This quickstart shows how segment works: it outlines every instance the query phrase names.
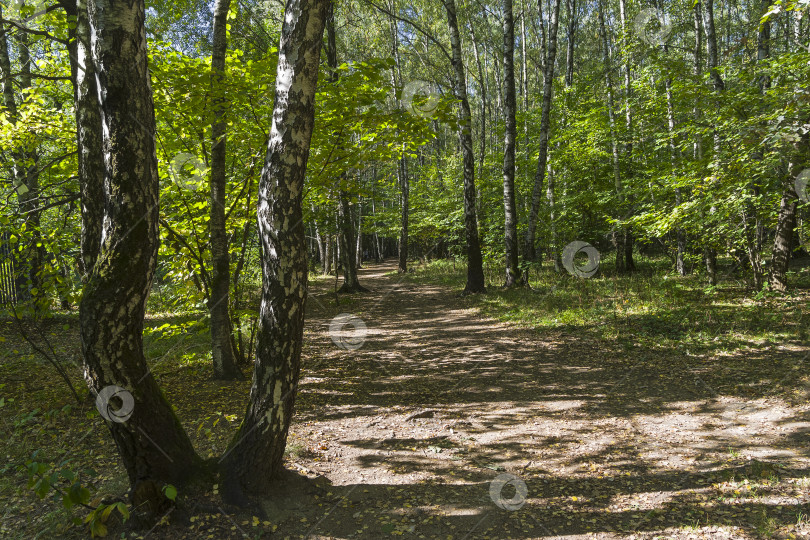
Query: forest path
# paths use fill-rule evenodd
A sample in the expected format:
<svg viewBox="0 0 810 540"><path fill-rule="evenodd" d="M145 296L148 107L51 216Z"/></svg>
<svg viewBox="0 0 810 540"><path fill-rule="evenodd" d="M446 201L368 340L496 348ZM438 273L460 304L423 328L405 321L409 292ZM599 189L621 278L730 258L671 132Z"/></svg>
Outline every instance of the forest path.
<svg viewBox="0 0 810 540"><path fill-rule="evenodd" d="M290 465L310 474L322 474L332 482L330 499L308 524L307 537L515 538L560 537L639 538L756 537L760 528L796 523L798 510L808 513L808 420L806 412L774 400L729 397L711 376L718 367L688 356L664 358L649 350L624 351L563 333L522 330L478 315L473 300L444 287L413 283L396 274L393 262L364 267L359 276L369 293L341 297L337 307L331 281L314 283L310 289L301 386L290 441ZM363 321L366 331L348 325L330 335L330 322L344 312ZM508 485L499 493L495 479L506 473L525 486L525 498ZM734 498L760 480L756 500ZM512 495L519 509L508 510Z"/></svg>

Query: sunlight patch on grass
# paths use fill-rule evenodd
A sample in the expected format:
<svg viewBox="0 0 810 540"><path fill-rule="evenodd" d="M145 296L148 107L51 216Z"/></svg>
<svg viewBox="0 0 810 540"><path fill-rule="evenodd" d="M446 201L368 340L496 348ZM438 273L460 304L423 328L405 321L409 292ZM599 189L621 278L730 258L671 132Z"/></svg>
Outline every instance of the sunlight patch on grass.
<svg viewBox="0 0 810 540"><path fill-rule="evenodd" d="M736 282L723 282L719 287L706 287L703 275L670 276L670 260L665 258L638 259L639 272L617 276L606 266L592 279L582 279L563 273L555 273L550 266L530 269L530 288L503 289L496 284L503 274L502 268L489 263L485 271L489 279L487 295L471 297L470 302L488 316L526 328L541 329L556 329L611 341L616 340L636 346L679 349L687 347L694 353L721 353L752 347L758 349L805 341L808 336L807 289L795 288L790 295L775 297L746 290ZM405 277L410 281L421 281L462 289L466 277L464 264L447 260L436 260L423 265L414 265L415 272ZM807 287L810 283L805 279L796 286Z"/></svg>

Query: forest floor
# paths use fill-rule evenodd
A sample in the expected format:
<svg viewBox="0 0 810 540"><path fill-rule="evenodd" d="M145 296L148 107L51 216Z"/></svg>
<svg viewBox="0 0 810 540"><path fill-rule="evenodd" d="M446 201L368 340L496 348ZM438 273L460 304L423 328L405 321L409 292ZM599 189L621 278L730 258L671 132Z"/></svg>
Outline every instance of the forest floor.
<svg viewBox="0 0 810 540"><path fill-rule="evenodd" d="M310 289L300 391L288 445L287 467L310 479L289 494L277 493L264 505L264 516L245 515L219 501L216 488L207 494L207 510L182 509L149 532L126 533L126 537L167 538L610 538L810 538L810 348L807 344L762 342L757 346L719 347L709 352L633 338L654 323L626 318L623 340L601 338L574 325L534 329L494 318L483 296L460 297L457 289L419 275L398 276L392 263L363 268L359 277L370 292L335 299L331 281L314 281ZM16 468L37 446L74 453L76 464L107 473L98 480L99 494L126 490L126 480L102 421L81 410L59 410L71 400L66 390L43 386L32 359L6 355L0 418L10 437L0 494L5 511L0 536L32 538L45 527L61 526L56 502L39 501ZM243 415L250 382L219 383L207 380L207 366L178 360L154 372L200 452L207 457L220 455ZM71 350L69 323L54 326L52 338ZM365 327L338 327L332 322L342 313L361 319ZM81 537L79 526L39 537ZM6 324L1 334L12 341L13 327ZM41 406L42 398L57 395L48 406ZM56 411L48 420L45 407Z"/></svg>

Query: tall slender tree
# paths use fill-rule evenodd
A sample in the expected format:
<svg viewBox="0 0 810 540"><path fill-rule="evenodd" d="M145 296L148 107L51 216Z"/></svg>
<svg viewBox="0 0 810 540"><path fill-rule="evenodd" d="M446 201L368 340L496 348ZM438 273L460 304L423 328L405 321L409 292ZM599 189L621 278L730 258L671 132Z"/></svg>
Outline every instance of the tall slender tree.
<svg viewBox="0 0 810 540"><path fill-rule="evenodd" d="M226 167L227 123L227 104L225 96L225 63L227 48L227 20L230 7L230 0L217 0L214 9L213 40L211 68L211 92L214 117L211 128L210 217L209 221L212 264L209 305L212 347L213 378L227 380L242 379L243 375L236 365L234 351L231 340L232 326L230 315L230 267L229 244L226 228L226 212L225 208L227 185Z"/></svg>
<svg viewBox="0 0 810 540"><path fill-rule="evenodd" d="M678 163L678 148L676 143L675 122L675 115L673 103L672 77L668 75L665 80L665 88L667 112L668 144L670 156L670 162L672 174L674 174ZM682 227L678 226L675 231L676 235L676 272L681 276L686 275L687 271L685 262L686 242L686 237L685 232ZM675 186L675 205L680 206L683 201L682 190L680 186ZM665 43L663 47L665 55L669 53L669 46Z"/></svg>
<svg viewBox="0 0 810 540"><path fill-rule="evenodd" d="M274 110L267 152L259 186L258 224L262 253L262 294L253 381L245 417L221 463L225 472L224 496L240 501L246 493L262 492L281 471L285 446L294 406L299 377L307 278L305 228L302 221L302 197L315 111L315 97L324 27L329 0L287 0L279 48Z"/></svg>
<svg viewBox="0 0 810 540"><path fill-rule="evenodd" d="M725 88L725 84L720 72L718 58L718 46L714 14L714 0L705 0L706 6L706 15L703 19L707 45L708 67L715 94L721 94ZM710 285L717 285L717 251L711 240L707 238L704 250L704 261ZM721 145L721 136L718 128L715 124L713 131L714 174L716 175L719 164Z"/></svg>
<svg viewBox="0 0 810 540"><path fill-rule="evenodd" d="M541 118L538 136L538 159L531 200L524 253L527 259L536 259L535 243L542 193L548 158L548 150L553 87L553 80L555 69L557 49L557 38L561 0L553 0L548 27L548 40L544 40L545 50L543 66L543 89ZM538 6L542 23L542 0L538 0Z"/></svg>
<svg viewBox="0 0 810 540"><path fill-rule="evenodd" d="M505 287L513 287L521 281L521 272L519 266L519 261L517 227L517 213L515 199L515 163L517 130L516 123L516 94L514 70L514 27L513 4L512 0L504 0L503 44L504 48L504 112L505 122L503 176L503 184L505 219L505 244L506 266Z"/></svg>
<svg viewBox="0 0 810 540"><path fill-rule="evenodd" d="M626 141L624 145L625 157L625 184L632 185L633 169L633 130L631 64L631 55L629 47L626 0L619 0L619 12L621 28L620 46L622 50L624 83L625 127L625 133ZM633 256L634 238L632 227L625 227L624 232L624 268L628 271L635 271L636 267ZM628 205L632 212L632 192L628 196Z"/></svg>
<svg viewBox="0 0 810 540"><path fill-rule="evenodd" d="M765 279L762 257L762 252L764 240L764 229L758 201L762 193L761 182L755 178L750 184L743 213L743 233L747 255L754 278L754 286L758 291L763 287ZM756 62L761 64L770 57L771 45L771 21L769 17L761 23L757 37L757 51ZM771 80L764 67L763 72L758 75L757 82L761 94L765 93L770 86ZM760 15L765 14L772 3L768 0L760 0ZM758 161L762 161L765 150L761 147L755 151L753 158Z"/></svg>
<svg viewBox="0 0 810 540"><path fill-rule="evenodd" d="M80 188L82 220L79 265L82 281L86 280L94 266L101 246L102 230L104 210L104 186L105 172L102 139L102 123L95 69L91 54L91 37L88 16L88 0L77 0L76 4L66 3L67 13L76 17L76 25L69 28L70 38L68 46L74 92L79 184Z"/></svg>
<svg viewBox="0 0 810 540"><path fill-rule="evenodd" d="M624 196L620 168L618 141L616 129L614 92L609 42L605 24L604 1L600 1L598 13L600 33L602 40L603 60L607 93L607 103L611 145L611 150L615 193L618 203L615 217L618 221L623 217L621 213L624 200ZM612 231L613 244L616 250L616 272L622 272L626 270L624 252L624 236L621 226L617 224Z"/></svg>
<svg viewBox="0 0 810 540"><path fill-rule="evenodd" d="M408 174L407 159L404 153L397 162L396 169L397 179L400 190L401 213L400 218L400 233L398 251L398 272L403 273L407 272L409 232L410 192L410 182ZM392 36L392 48L395 64L392 70L392 83L395 88L402 87L404 83L402 73L401 60L399 50L399 34L394 14L396 7L396 1L392 0L389 15L389 25ZM398 100L398 105L402 108L402 101Z"/></svg>
<svg viewBox="0 0 810 540"><path fill-rule="evenodd" d="M350 175L344 172L340 177L336 191L338 195L338 237L344 281L339 291L346 293L351 293L367 291L365 287L360 285L357 273L357 246L354 223L354 218L350 202L350 195L345 185ZM326 46L327 63L330 69L329 79L331 83L336 84L339 79L336 32L335 27L335 2L332 0L328 9L326 24L326 31L327 35ZM340 144L339 136L336 140L336 144Z"/></svg>
<svg viewBox="0 0 810 540"><path fill-rule="evenodd" d="M13 182L18 199L23 222L22 230L26 230L27 242L22 266L23 272L18 277L19 288L26 290L32 306L37 314L43 314L46 309L47 296L43 287L44 281L44 252L41 229L42 202L40 195L38 160L37 150L24 142L11 150ZM15 77L12 73L6 29L0 26L0 70L3 82L3 102L7 121L13 125L21 121L14 90ZM16 81L22 92L21 106L25 104L28 90L32 88L31 56L29 50L29 35L20 29L15 36L17 56L20 66Z"/></svg>
<svg viewBox="0 0 810 540"><path fill-rule="evenodd" d="M472 137L471 113L467 93L467 85L462 56L461 40L459 33L455 0L442 0L446 10L451 44L454 94L459 103L458 114L458 134L462 153L464 185L464 207L466 244L468 260L467 278L464 293L481 293L486 291L482 257L479 239L476 206L475 170Z"/></svg>

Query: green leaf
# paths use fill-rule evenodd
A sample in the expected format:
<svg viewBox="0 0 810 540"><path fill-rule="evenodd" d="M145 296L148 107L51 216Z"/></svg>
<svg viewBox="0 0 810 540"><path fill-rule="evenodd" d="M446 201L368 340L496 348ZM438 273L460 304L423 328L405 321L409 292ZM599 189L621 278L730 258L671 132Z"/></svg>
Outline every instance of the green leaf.
<svg viewBox="0 0 810 540"><path fill-rule="evenodd" d="M97 537L95 536L103 537L107 535L107 530L106 526L100 521L93 521L91 524L91 533L92 537Z"/></svg>
<svg viewBox="0 0 810 540"><path fill-rule="evenodd" d="M128 508L126 504L122 502L120 502L115 505L122 516L124 520L125 521L130 518L130 514Z"/></svg>
<svg viewBox="0 0 810 540"><path fill-rule="evenodd" d="M101 521L105 523L108 519L110 514L116 507L116 505L101 505L95 510L98 511L103 508L101 515Z"/></svg>
<svg viewBox="0 0 810 540"><path fill-rule="evenodd" d="M177 491L175 487L170 484L168 484L163 487L163 492L165 496L169 499L173 501L175 500L177 495Z"/></svg>

